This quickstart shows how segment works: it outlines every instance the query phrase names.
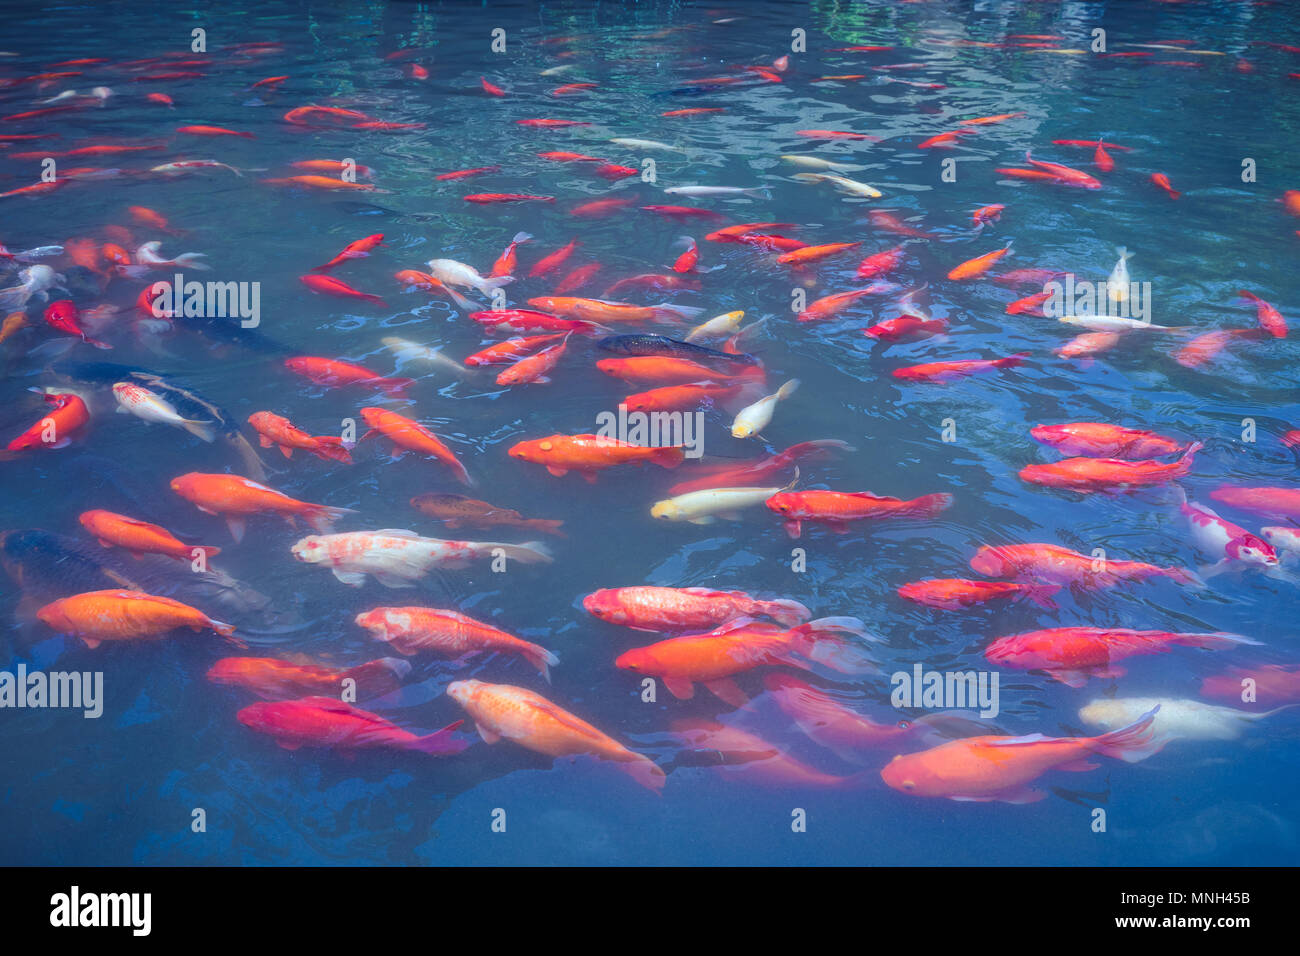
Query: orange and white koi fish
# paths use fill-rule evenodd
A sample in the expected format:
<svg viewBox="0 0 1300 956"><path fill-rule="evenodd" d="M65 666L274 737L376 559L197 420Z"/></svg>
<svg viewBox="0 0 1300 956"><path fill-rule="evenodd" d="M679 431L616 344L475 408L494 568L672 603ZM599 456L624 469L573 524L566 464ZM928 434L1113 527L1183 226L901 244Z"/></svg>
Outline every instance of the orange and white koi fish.
<svg viewBox="0 0 1300 956"><path fill-rule="evenodd" d="M543 543L529 543L521 545L426 538L404 529L386 529L381 531L314 535L303 538L292 546L291 551L300 562L328 566L339 581L352 586L361 586L368 574L390 589L412 587L416 581L435 568L457 569L468 566L472 561L501 557L527 564L550 563L553 559Z"/></svg>
<svg viewBox="0 0 1300 956"><path fill-rule="evenodd" d="M196 631L211 629L237 646L247 646L234 636L234 626L213 619L195 608L170 598L130 590L102 590L81 593L46 604L37 611L36 617L56 631L80 638L92 650L104 642L162 638L173 630L184 627Z"/></svg>
<svg viewBox="0 0 1300 956"><path fill-rule="evenodd" d="M666 775L650 758L628 749L592 726L538 694L520 687L471 680L451 682L446 692L470 714L484 742L493 744L504 738L535 752L554 757L587 755L616 762L630 773L637 782L653 790L662 790Z"/></svg>
<svg viewBox="0 0 1300 956"><path fill-rule="evenodd" d="M459 658L481 652L517 654L529 661L550 683L549 667L559 664L559 658L547 649L455 611L424 607L379 607L356 616L355 623L369 630L373 639L387 642L399 653L409 656L422 652L430 652L449 657Z"/></svg>
<svg viewBox="0 0 1300 956"><path fill-rule="evenodd" d="M723 591L700 587L678 588L650 586L633 586L598 590L583 598L583 608L601 620L642 631L671 632L716 628L736 618L768 617L780 625L791 627L811 619L811 612L799 602L788 599L761 600L743 591Z"/></svg>
<svg viewBox="0 0 1300 956"><path fill-rule="evenodd" d="M254 514L269 513L280 514L294 527L296 517L301 517L315 530L324 534L331 529L332 523L353 510L299 501L263 485L237 475L190 472L171 480L171 489L206 513L223 517L236 541L242 540L247 517Z"/></svg>

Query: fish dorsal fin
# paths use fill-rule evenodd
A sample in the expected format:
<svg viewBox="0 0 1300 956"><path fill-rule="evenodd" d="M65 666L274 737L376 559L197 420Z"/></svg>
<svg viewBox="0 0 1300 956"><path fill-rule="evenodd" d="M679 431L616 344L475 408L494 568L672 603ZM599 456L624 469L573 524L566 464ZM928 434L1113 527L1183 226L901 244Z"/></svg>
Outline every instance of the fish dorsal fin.
<svg viewBox="0 0 1300 956"><path fill-rule="evenodd" d="M370 533L378 535L384 535L392 537L419 538L420 536L415 532L408 529L381 529Z"/></svg>
<svg viewBox="0 0 1300 956"><path fill-rule="evenodd" d="M759 623L755 618L748 616L740 616L725 622L709 632L710 635L719 636L724 636L729 633Z"/></svg>
<svg viewBox="0 0 1300 956"><path fill-rule="evenodd" d="M1016 737L998 738L985 741L987 746L998 747L1008 747L1023 746L1047 742L1057 739L1038 733Z"/></svg>

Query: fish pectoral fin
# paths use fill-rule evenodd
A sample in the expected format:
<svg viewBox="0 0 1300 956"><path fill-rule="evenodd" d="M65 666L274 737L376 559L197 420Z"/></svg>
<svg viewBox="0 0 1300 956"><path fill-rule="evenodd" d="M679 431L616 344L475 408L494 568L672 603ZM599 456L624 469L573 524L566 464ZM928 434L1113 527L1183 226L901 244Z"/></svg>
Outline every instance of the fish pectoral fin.
<svg viewBox="0 0 1300 956"><path fill-rule="evenodd" d="M83 636L82 639L88 649L95 649L99 647L102 642L98 639Z"/></svg>
<svg viewBox="0 0 1300 956"><path fill-rule="evenodd" d="M286 459L292 458L294 450L292 447L281 445L280 450L283 455Z"/></svg>
<svg viewBox="0 0 1300 956"><path fill-rule="evenodd" d="M749 702L749 698L741 689L731 677L707 682L705 686L718 698L731 705L738 708L746 706Z"/></svg>
<svg viewBox="0 0 1300 956"><path fill-rule="evenodd" d="M662 679L665 686L677 699L691 699L694 695L694 685L692 681L680 678L664 677Z"/></svg>
<svg viewBox="0 0 1300 956"><path fill-rule="evenodd" d="M265 435L259 435L259 443L261 448L269 448L274 443Z"/></svg>
<svg viewBox="0 0 1300 956"><path fill-rule="evenodd" d="M1050 670L1046 671L1052 678L1073 688L1084 687L1093 674L1090 670Z"/></svg>
<svg viewBox="0 0 1300 956"><path fill-rule="evenodd" d="M1081 758L1058 766L1053 769L1068 772L1084 772L1096 769L1101 765L1092 762L1086 758Z"/></svg>
<svg viewBox="0 0 1300 956"><path fill-rule="evenodd" d="M480 723L476 722L475 726L482 739L489 745L494 744L501 740L500 734L487 728Z"/></svg>
<svg viewBox="0 0 1300 956"><path fill-rule="evenodd" d="M716 517L709 515L688 519L688 523L696 525L709 525L716 522Z"/></svg>
<svg viewBox="0 0 1300 956"><path fill-rule="evenodd" d="M361 585L365 582L366 574L362 572L351 572L342 570L338 568L333 568L332 572L339 581L345 584L356 587Z"/></svg>
<svg viewBox="0 0 1300 956"><path fill-rule="evenodd" d="M415 587L415 583L409 579L393 573L387 572L375 572L373 575L377 581L386 587L391 588L408 588Z"/></svg>
<svg viewBox="0 0 1300 956"><path fill-rule="evenodd" d="M298 750L301 746L300 742L280 739L276 739L276 745L285 750L292 751Z"/></svg>
<svg viewBox="0 0 1300 956"><path fill-rule="evenodd" d="M568 470L566 469L555 466L547 466L546 469L550 474L556 477L562 477L568 474Z"/></svg>
<svg viewBox="0 0 1300 956"><path fill-rule="evenodd" d="M242 542L246 529L246 521L243 517L233 516L226 516L226 522L233 539L237 543Z"/></svg>

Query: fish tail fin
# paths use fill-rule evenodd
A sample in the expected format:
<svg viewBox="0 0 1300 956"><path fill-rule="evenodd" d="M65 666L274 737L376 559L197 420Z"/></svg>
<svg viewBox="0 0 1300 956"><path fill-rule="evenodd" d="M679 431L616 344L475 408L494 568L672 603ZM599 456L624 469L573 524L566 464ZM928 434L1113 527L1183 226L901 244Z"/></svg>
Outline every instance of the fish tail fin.
<svg viewBox="0 0 1300 956"><path fill-rule="evenodd" d="M844 634L866 640L880 640L868 632L861 620L851 617L827 617L800 624L790 630L792 645L796 652L810 661L822 664L843 673L855 674L874 673L878 670L876 663L862 648L846 639ZM796 660L790 660L798 666L807 666Z"/></svg>
<svg viewBox="0 0 1300 956"><path fill-rule="evenodd" d="M373 304L386 307L387 303L383 298L374 294L364 293L359 296L364 300Z"/></svg>
<svg viewBox="0 0 1300 956"><path fill-rule="evenodd" d="M318 505L314 505L302 516L317 534L328 534L333 532L333 523L340 519L346 514L355 513L354 509L343 508Z"/></svg>
<svg viewBox="0 0 1300 956"><path fill-rule="evenodd" d="M354 680L359 695L366 697L382 696L398 688L403 680L411 672L411 666L408 662L394 658L382 658L345 670L342 676Z"/></svg>
<svg viewBox="0 0 1300 956"><path fill-rule="evenodd" d="M194 545L189 547L191 558L195 556L195 552L201 553L205 564L221 553L221 549L217 547L211 546Z"/></svg>
<svg viewBox="0 0 1300 956"><path fill-rule="evenodd" d="M1204 444L1199 441L1195 441L1188 447L1178 461L1179 472L1183 475L1190 473L1195 454L1204 448Z"/></svg>
<svg viewBox="0 0 1300 956"><path fill-rule="evenodd" d="M466 312L475 311L478 307L462 294L451 287L447 285L446 290L454 303L461 309Z"/></svg>
<svg viewBox="0 0 1300 956"><path fill-rule="evenodd" d="M1160 751L1171 738L1166 735L1156 736L1154 725L1155 716L1160 709L1159 704L1132 724L1114 731L1092 738L1085 738L1085 746L1100 754L1130 763L1136 763Z"/></svg>
<svg viewBox="0 0 1300 956"><path fill-rule="evenodd" d="M352 464L353 460L349 449L345 446L341 437L333 436L319 436L318 441L322 444L317 453L318 457L346 464Z"/></svg>
<svg viewBox="0 0 1300 956"><path fill-rule="evenodd" d="M811 618L811 611L803 604L792 599L778 599L761 603L761 612L769 616L777 623L783 626L790 627L797 626Z"/></svg>
<svg viewBox="0 0 1300 956"><path fill-rule="evenodd" d="M994 366L1000 368L1010 368L1019 366L1029 357L1030 353L1026 352L1022 352L1013 355L998 359L993 362Z"/></svg>
<svg viewBox="0 0 1300 956"><path fill-rule="evenodd" d="M512 240L513 243L524 243L532 240L534 236L526 232L521 231L521 232L516 233Z"/></svg>
<svg viewBox="0 0 1300 956"><path fill-rule="evenodd" d="M551 519L529 519L524 526L528 529L552 534L562 538L567 537L567 534L561 530L563 524L563 520Z"/></svg>
<svg viewBox="0 0 1300 956"><path fill-rule="evenodd" d="M781 386L776 393L778 400L785 400L792 396L798 388L800 384L800 379L790 379Z"/></svg>
<svg viewBox="0 0 1300 956"><path fill-rule="evenodd" d="M1117 252L1121 262L1125 262L1133 255L1126 247L1122 246L1117 248Z"/></svg>
<svg viewBox="0 0 1300 956"><path fill-rule="evenodd" d="M554 559L550 549L542 542L528 542L523 544L503 544L499 543L490 545L490 549L501 549L509 560L516 560L525 564L540 564L551 563Z"/></svg>
<svg viewBox="0 0 1300 956"><path fill-rule="evenodd" d="M415 738L409 742L409 749L433 756L440 756L456 754L466 749L469 745L465 739L454 737L454 732L463 724L463 720L459 720L431 734Z"/></svg>
<svg viewBox="0 0 1300 956"><path fill-rule="evenodd" d="M174 261L175 265L182 268L188 268L203 271L210 271L211 267L199 260L207 257L202 253L185 253L176 257Z"/></svg>
<svg viewBox="0 0 1300 956"><path fill-rule="evenodd" d="M696 318L703 313L703 308L675 305L664 302L650 306L654 319L660 322L672 322L690 320Z"/></svg>
<svg viewBox="0 0 1300 956"><path fill-rule="evenodd" d="M678 446L655 448L651 459L663 468L670 469L675 468L681 464L685 458L684 450Z"/></svg>
<svg viewBox="0 0 1300 956"><path fill-rule="evenodd" d="M548 684L551 682L549 667L559 664L558 656L545 648L533 643L526 643L521 651L523 655L541 674Z"/></svg>
<svg viewBox="0 0 1300 956"><path fill-rule="evenodd" d="M212 443L215 439L215 432L210 421L188 420L183 420L184 429L207 443Z"/></svg>
<svg viewBox="0 0 1300 956"><path fill-rule="evenodd" d="M415 383L415 379L400 377L381 378L377 383L385 393L393 397L404 397L402 394L405 390Z"/></svg>
<svg viewBox="0 0 1300 956"><path fill-rule="evenodd" d="M486 295L515 281L515 277L511 276L501 276L497 277L484 278L479 288L482 293Z"/></svg>
<svg viewBox="0 0 1300 956"><path fill-rule="evenodd" d="M645 754L634 754L631 758L620 761L620 765L636 782L649 789L658 793L663 790L666 780L666 772Z"/></svg>
<svg viewBox="0 0 1300 956"><path fill-rule="evenodd" d="M1050 610L1056 610L1058 606L1053 596L1063 588L1059 585L1029 585L1023 593L1024 597L1041 607Z"/></svg>
<svg viewBox="0 0 1300 956"><path fill-rule="evenodd" d="M211 619L209 619L209 625L221 636L236 647L246 649L249 645L241 639L235 636L235 629L234 625Z"/></svg>
<svg viewBox="0 0 1300 956"><path fill-rule="evenodd" d="M1179 567L1161 568L1159 573L1181 583L1200 588L1206 587L1206 582L1199 576L1190 570Z"/></svg>
<svg viewBox="0 0 1300 956"><path fill-rule="evenodd" d="M953 501L953 495L946 493L934 493L919 497L908 503L908 509L899 513L909 516L927 518L936 516L951 506Z"/></svg>
<svg viewBox="0 0 1300 956"><path fill-rule="evenodd" d="M1217 649L1243 645L1250 646L1262 646L1263 642L1242 635L1226 632L1209 632L1207 633L1187 633L1179 635L1177 643L1188 646L1204 649Z"/></svg>

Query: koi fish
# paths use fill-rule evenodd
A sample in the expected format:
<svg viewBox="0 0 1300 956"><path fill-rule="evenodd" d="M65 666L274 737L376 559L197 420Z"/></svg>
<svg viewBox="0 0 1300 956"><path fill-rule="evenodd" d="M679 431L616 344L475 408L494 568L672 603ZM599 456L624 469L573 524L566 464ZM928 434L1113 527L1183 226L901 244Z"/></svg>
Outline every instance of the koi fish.
<svg viewBox="0 0 1300 956"><path fill-rule="evenodd" d="M797 389L800 383L798 379L791 379L782 385L777 392L762 398L741 410L736 416L731 427L731 435L736 438L748 438L760 433L772 420L777 403L788 399Z"/></svg>
<svg viewBox="0 0 1300 956"><path fill-rule="evenodd" d="M589 724L534 692L510 685L486 683L472 679L452 682L447 688L447 694L455 700L470 714L480 735L486 743L493 744L504 738L532 751L553 757L587 755L617 763L639 783L653 790L662 790L666 775L650 758L626 748Z"/></svg>
<svg viewBox="0 0 1300 956"><path fill-rule="evenodd" d="M386 306L385 301L379 296L373 294L363 293L338 279L329 276L315 275L300 276L300 281L314 292L337 297L357 299L381 306Z"/></svg>
<svg viewBox="0 0 1300 956"><path fill-rule="evenodd" d="M793 627L811 618L811 612L799 602L788 599L760 600L743 591L723 591L706 588L676 588L644 586L596 590L583 599L583 609L604 621L642 631L671 632L716 628L735 618L768 617L782 626Z"/></svg>
<svg viewBox="0 0 1300 956"><path fill-rule="evenodd" d="M252 692L265 700L278 701L301 696L333 695L336 700L348 686L349 681L359 697L378 697L396 690L411 670L410 663L392 658L383 658L345 669L339 669L313 664L295 663L274 658L229 657L217 660L207 672L207 679L214 683L235 686Z"/></svg>
<svg viewBox="0 0 1300 956"><path fill-rule="evenodd" d="M795 476L786 486L764 487L724 487L707 489L691 492L656 502L651 509L651 517L662 520L703 525L711 524L719 517L731 520L739 520L743 509L760 505L775 494L793 489L799 477L797 468Z"/></svg>
<svg viewBox="0 0 1300 956"><path fill-rule="evenodd" d="M848 452L857 450L845 442L833 439L826 439L799 443L755 462L739 465L696 466L693 471L703 472L704 476L675 484L669 490L669 494L681 494L693 491L728 486L742 486L763 480L793 466L800 461L827 457L834 450Z"/></svg>
<svg viewBox="0 0 1300 956"><path fill-rule="evenodd" d="M545 466L548 472L558 478L574 470L590 482L594 482L598 471L624 464L650 462L665 468L675 468L684 460L685 454L682 446L645 447L597 435L585 434L572 436L557 434L545 438L518 442L507 451L511 457Z"/></svg>
<svg viewBox="0 0 1300 956"><path fill-rule="evenodd" d="M92 650L104 642L161 638L172 631L184 627L196 631L211 629L237 646L246 647L245 643L234 636L234 626L213 619L195 608L170 598L130 590L103 590L78 594L46 604L36 612L36 617L55 631L79 638Z"/></svg>
<svg viewBox="0 0 1300 956"><path fill-rule="evenodd" d="M1059 425L1035 425L1029 432L1035 440L1052 447L1066 455L1139 460L1181 454L1189 444L1150 431L1094 422L1076 422Z"/></svg>
<svg viewBox="0 0 1300 956"><path fill-rule="evenodd" d="M1242 290L1237 294L1256 305L1257 315L1257 320L1260 327L1276 338L1285 338L1288 331L1287 323L1278 310L1269 303L1250 292Z"/></svg>
<svg viewBox="0 0 1300 956"><path fill-rule="evenodd" d="M689 359L661 356L634 356L626 358L601 359L596 362L596 368L605 374L635 384L643 383L657 385L681 384L706 382L723 383L762 382L764 374L761 367L749 367L736 374L722 372Z"/></svg>
<svg viewBox="0 0 1300 956"><path fill-rule="evenodd" d="M405 389L415 382L409 378L389 378L381 376L362 366L344 361L310 356L300 356L284 360L285 367L298 374L302 375L317 384L328 387L338 387L350 385L364 385L381 390L394 397L400 396Z"/></svg>
<svg viewBox="0 0 1300 956"><path fill-rule="evenodd" d="M490 277L513 276L517 266L517 249L519 245L527 242L535 238L530 234L522 231L517 233L495 262L489 274Z"/></svg>
<svg viewBox="0 0 1300 956"><path fill-rule="evenodd" d="M371 632L372 639L388 642L398 653L408 656L427 651L448 657L459 658L481 652L517 654L525 658L550 682L549 668L559 663L559 658L545 648L454 611L427 607L379 607L356 616L355 623Z"/></svg>
<svg viewBox="0 0 1300 956"><path fill-rule="evenodd" d="M327 271L346 261L357 258L368 257L371 250L383 244L384 234L375 234L349 243L339 254L325 264L313 267L312 271Z"/></svg>
<svg viewBox="0 0 1300 956"><path fill-rule="evenodd" d="M310 535L291 546L291 552L301 563L326 565L340 582L354 587L362 585L368 574L388 588L408 588L434 568L457 569L467 567L475 560L501 557L527 564L550 563L553 559L548 549L541 543L527 543L522 545L427 538L405 529Z"/></svg>
<svg viewBox="0 0 1300 956"><path fill-rule="evenodd" d="M877 324L862 330L865 336L891 343L902 343L918 341L945 332L949 326L945 319L927 319L914 315L903 315Z"/></svg>
<svg viewBox="0 0 1300 956"><path fill-rule="evenodd" d="M323 460L332 460L347 464L353 464L351 456L341 437L333 436L313 436L293 425L288 419L266 411L259 411L248 417L248 423L259 435L260 443L262 448L278 447L285 458L291 458L295 449L303 450Z"/></svg>
<svg viewBox="0 0 1300 956"><path fill-rule="evenodd" d="M896 755L881 772L881 779L892 789L915 796L943 798L959 801L1023 804L1043 799L1047 793L1027 786L1050 770L1081 772L1097 768L1087 759L1094 753L1134 764L1157 752L1163 745L1154 738L1154 710L1129 726L1097 737L1052 738L1039 734L1016 737L987 735L954 740L917 753Z"/></svg>
<svg viewBox="0 0 1300 956"><path fill-rule="evenodd" d="M810 621L790 628L742 617L730 621L706 633L675 637L619 654L614 663L618 668L661 679L666 687L678 700L694 697L694 684L701 683L721 700L738 708L749 702L734 680L735 676L759 667L785 665L811 670L814 663L821 663L846 673L864 674L875 671L874 661L858 646L845 638L844 634L864 640L880 640L866 632L861 621L851 617L830 617Z"/></svg>
<svg viewBox="0 0 1300 956"><path fill-rule="evenodd" d="M112 392L118 404L117 411L133 414L145 421L166 424L182 428L209 444L215 440L213 422L188 419L182 417L173 405L155 393L141 386L127 382L117 382L112 387Z"/></svg>
<svg viewBox="0 0 1300 956"><path fill-rule="evenodd" d="M361 416L371 430L364 434L361 440L378 433L394 442L393 458L398 459L408 450L427 457L432 457L448 467L462 484L473 484L464 466L444 443L428 429L411 419L386 409L375 407L361 408Z"/></svg>
<svg viewBox="0 0 1300 956"><path fill-rule="evenodd" d="M7 450L13 452L42 448L61 449L71 444L71 438L90 421L90 414L83 400L74 393L44 393L43 398L52 408L38 421L8 443Z"/></svg>
<svg viewBox="0 0 1300 956"><path fill-rule="evenodd" d="M1011 249L1010 243L1007 247L968 260L955 267L947 274L947 278L954 281L963 281L979 277L987 273L992 266L1009 253Z"/></svg>
<svg viewBox="0 0 1300 956"><path fill-rule="evenodd" d="M471 312L468 318L492 330L508 330L512 332L566 334L572 332L582 335L594 336L609 331L605 326L579 319L562 319L552 313L523 309L503 309Z"/></svg>
<svg viewBox="0 0 1300 956"><path fill-rule="evenodd" d="M547 384L552 381L547 375L555 366L566 351L568 334L561 342L547 347L535 354L522 358L497 375L496 384L506 386L529 384Z"/></svg>
<svg viewBox="0 0 1300 956"><path fill-rule="evenodd" d="M1277 487L1245 487L1224 485L1210 492L1210 497L1231 507L1260 514L1266 517L1300 524L1300 489Z"/></svg>
<svg viewBox="0 0 1300 956"><path fill-rule="evenodd" d="M882 291L876 284L869 287L833 294L814 301L796 316L798 322L823 321L833 318L861 298L878 293Z"/></svg>
<svg viewBox="0 0 1300 956"><path fill-rule="evenodd" d="M1214 511L1195 502L1189 502L1179 488L1181 496L1179 511L1188 520L1194 542L1199 549L1218 558L1216 564L1202 571L1202 575L1207 577L1215 575L1239 565L1276 569L1279 564L1278 554L1270 544L1243 528L1222 518Z"/></svg>
<svg viewBox="0 0 1300 956"><path fill-rule="evenodd" d="M224 517L235 542L242 541L248 516L263 513L280 514L294 527L296 517L301 517L314 529L321 533L329 532L334 521L354 510L299 501L261 484L237 475L190 472L172 479L169 485L172 491L194 504L201 512Z"/></svg>
<svg viewBox="0 0 1300 956"><path fill-rule="evenodd" d="M434 756L446 756L461 752L468 746L466 741L454 738L453 733L464 721L457 721L432 734L418 736L374 714L334 698L316 696L293 700L255 703L236 712L237 721L255 731L272 736L282 749L293 751L302 747L339 749L346 752L364 749L385 749L408 750Z"/></svg>
<svg viewBox="0 0 1300 956"><path fill-rule="evenodd" d="M1153 173L1150 178L1152 183L1167 193L1171 199L1177 200L1182 196L1181 192L1174 190L1168 176L1163 173Z"/></svg>
<svg viewBox="0 0 1300 956"><path fill-rule="evenodd" d="M933 579L908 583L899 587L896 592L905 599L928 606L950 610L963 610L995 600L1006 599L1018 600L1027 599L1046 609L1057 609L1057 605L1050 596L1060 590L1060 586L1002 582L986 582L963 579Z"/></svg>
<svg viewBox="0 0 1300 956"><path fill-rule="evenodd" d="M84 342L100 349L112 349L111 345L89 336L80 325L80 313L76 306L69 300L59 300L49 304L43 314L46 323L51 327L66 334L77 336Z"/></svg>
<svg viewBox="0 0 1300 956"><path fill-rule="evenodd" d="M638 306L626 303L594 299L550 296L528 299L528 305L558 315L599 323L612 322L640 322L651 321L664 323L688 320L700 314L702 310L698 308L672 305L666 303L647 306Z"/></svg>
<svg viewBox="0 0 1300 956"><path fill-rule="evenodd" d="M1082 457L1071 458L1048 464L1035 464L1027 466L1019 472L1021 479L1029 483L1068 489L1083 493L1095 491L1116 491L1161 484L1184 477L1190 473L1195 455L1203 446L1201 442L1193 442L1176 462L1166 464L1150 461L1129 461L1118 459Z"/></svg>
<svg viewBox="0 0 1300 956"><path fill-rule="evenodd" d="M1177 567L1164 568L1143 562L1087 556L1060 546L1034 543L1018 545L981 546L970 562L971 569L991 577L1008 577L1022 580L1026 579L1058 585L1078 586L1091 589L1112 587L1120 583L1144 581L1156 577L1166 577L1183 584L1200 586L1204 583L1188 570Z"/></svg>
<svg viewBox="0 0 1300 956"><path fill-rule="evenodd" d="M894 377L908 381L923 382L946 383L975 374L1000 369L1018 367L1030 353L1019 353L1014 355L991 360L964 360L927 363L895 369L891 373Z"/></svg>
<svg viewBox="0 0 1300 956"><path fill-rule="evenodd" d="M205 562L221 553L219 548L207 546L186 545L163 527L104 510L91 510L79 514L79 520L83 527L98 540L103 547L121 547L138 557L143 554L161 554L187 563L202 555Z"/></svg>
<svg viewBox="0 0 1300 956"><path fill-rule="evenodd" d="M204 125L190 125L177 128L176 132L189 135L212 136L232 136L252 139L256 137L253 133L232 130L220 127Z"/></svg>
<svg viewBox="0 0 1300 956"><path fill-rule="evenodd" d="M946 493L933 493L909 500L876 495L866 492L839 492L823 490L808 490L797 492L781 492L766 501L767 507L776 514L784 517L784 527L792 539L800 537L804 521L826 524L831 531L843 534L849 531L848 522L892 518L932 518L950 507L954 497Z"/></svg>
<svg viewBox="0 0 1300 956"><path fill-rule="evenodd" d="M427 493L410 498L409 504L421 513L441 520L448 528L471 527L513 527L567 537L561 529L563 521L559 520L522 517L518 511L501 507L460 495L445 493Z"/></svg>
<svg viewBox="0 0 1300 956"><path fill-rule="evenodd" d="M1064 627L1028 632L996 639L985 649L985 656L991 663L1020 670L1043 670L1053 679L1072 687L1083 687L1091 677L1118 678L1127 672L1113 663L1131 656L1165 653L1177 645L1212 650L1248 645L1260 645L1258 641L1239 635L1221 632L1207 633L1176 633L1168 631L1097 627Z"/></svg>

